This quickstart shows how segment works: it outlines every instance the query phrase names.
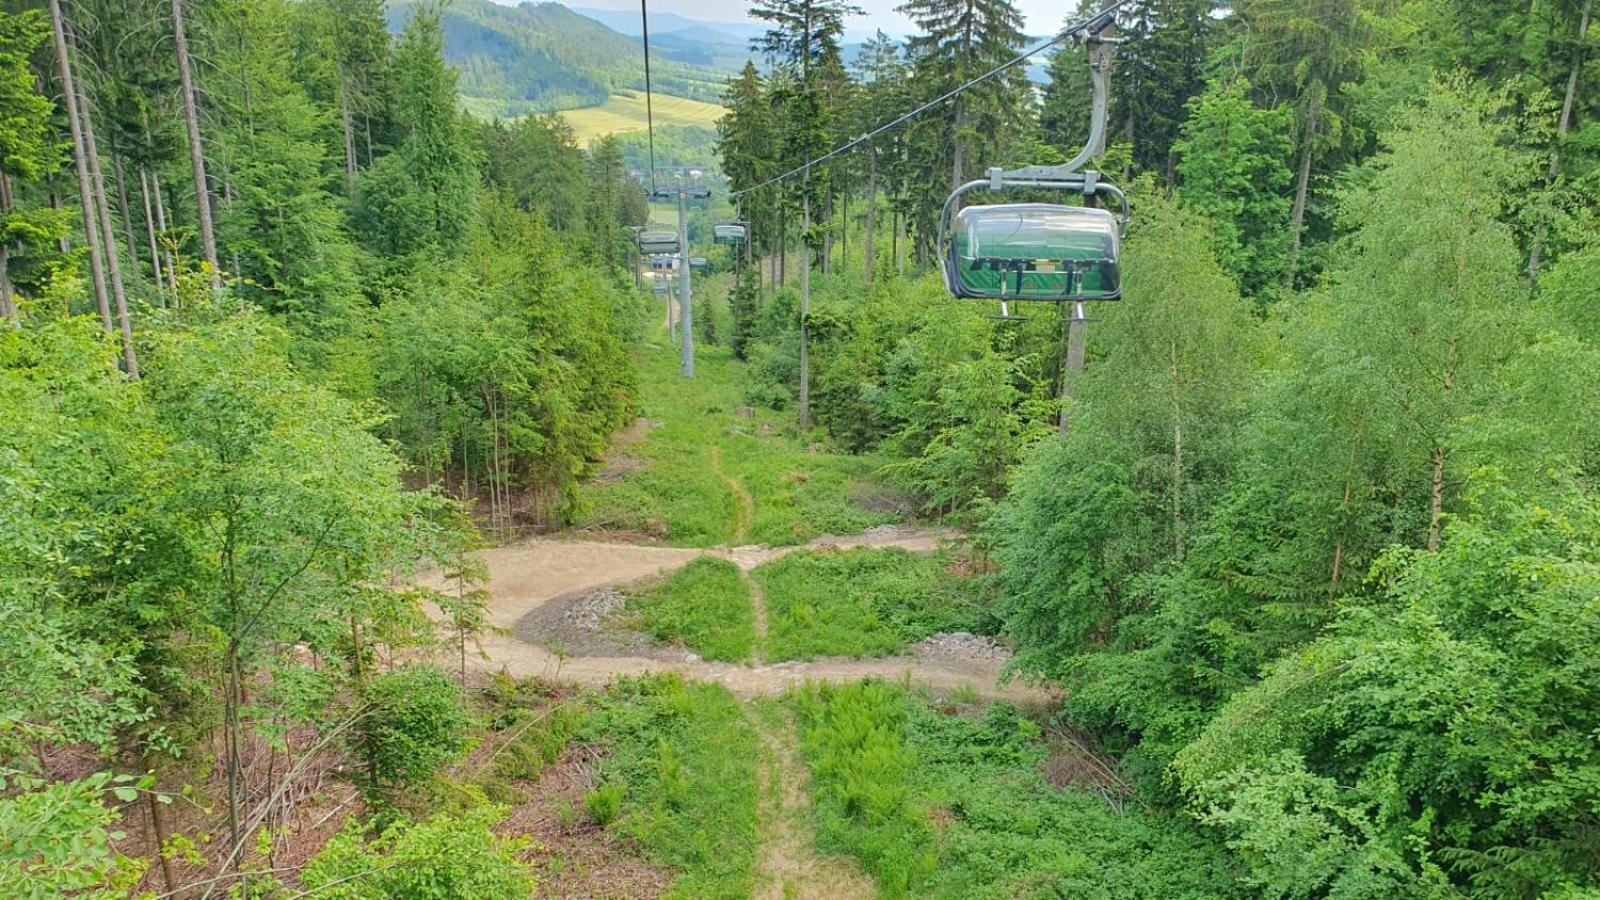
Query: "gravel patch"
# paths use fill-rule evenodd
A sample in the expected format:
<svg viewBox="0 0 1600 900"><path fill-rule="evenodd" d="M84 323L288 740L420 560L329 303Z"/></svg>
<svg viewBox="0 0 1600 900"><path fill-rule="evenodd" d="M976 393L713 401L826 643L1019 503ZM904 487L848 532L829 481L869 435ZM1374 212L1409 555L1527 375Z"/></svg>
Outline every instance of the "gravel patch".
<svg viewBox="0 0 1600 900"><path fill-rule="evenodd" d="M677 662L699 662L699 657L681 647L659 645L649 636L628 627L626 611L627 595L614 588L602 588L555 598L530 612L516 623L513 630L519 640L577 657L640 657Z"/></svg>
<svg viewBox="0 0 1600 900"><path fill-rule="evenodd" d="M913 645L911 649L923 659L964 660L1008 660L1012 658L1012 652L995 638L964 632L936 634Z"/></svg>

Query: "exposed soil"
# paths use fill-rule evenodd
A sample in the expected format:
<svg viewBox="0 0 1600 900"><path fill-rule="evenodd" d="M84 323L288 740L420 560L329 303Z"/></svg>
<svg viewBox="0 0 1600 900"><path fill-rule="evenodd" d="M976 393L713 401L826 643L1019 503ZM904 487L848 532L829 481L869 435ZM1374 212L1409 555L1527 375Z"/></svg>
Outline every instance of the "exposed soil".
<svg viewBox="0 0 1600 900"><path fill-rule="evenodd" d="M1017 684L1001 684L998 677L1006 661L1001 657L959 658L951 654L867 660L828 659L755 666L694 661L680 651L604 643L615 638L602 628L599 636L551 647L548 628L563 617L562 604L594 593L670 572L705 554L731 560L745 570L803 548L757 546L704 550L544 539L537 539L487 551L481 554L490 570L488 618L492 631L482 637L479 669L513 676L554 678L599 687L619 677L674 670L688 678L719 683L741 696L777 695L807 681L853 681L871 677L919 682L938 692L967 687L984 697L1032 703L1049 699L1047 692ZM932 552L950 533L907 526L879 526L855 536L819 538L806 548L897 547L913 552ZM593 655L579 655L582 647L593 647Z"/></svg>
<svg viewBox="0 0 1600 900"><path fill-rule="evenodd" d="M720 448L712 446L709 451L710 459L713 469L722 477L734 496L736 509L733 538L733 542L737 543L745 539L755 515L755 508L753 498L740 480L729 475L722 467Z"/></svg>
<svg viewBox="0 0 1600 900"><path fill-rule="evenodd" d="M592 789L598 761L591 748L580 745L568 748L556 763L546 768L535 783L526 785L532 800L516 807L498 831L532 837L533 845L523 857L535 867L540 898L654 898L666 893L674 873L643 858L634 847L592 822L585 811L584 797Z"/></svg>

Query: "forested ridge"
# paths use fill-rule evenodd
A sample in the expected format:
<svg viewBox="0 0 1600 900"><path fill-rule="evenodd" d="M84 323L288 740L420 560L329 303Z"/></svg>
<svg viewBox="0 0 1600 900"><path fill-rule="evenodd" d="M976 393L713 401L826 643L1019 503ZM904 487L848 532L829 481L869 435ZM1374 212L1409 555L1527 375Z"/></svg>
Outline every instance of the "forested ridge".
<svg viewBox="0 0 1600 900"><path fill-rule="evenodd" d="M1085 143L1090 115L1086 50L1063 45L1039 88L1016 66L841 155L812 160L1027 50L1022 17L1006 0L908 0L909 39L880 36L847 65L839 45L854 8L837 0L758 0L750 13L771 27L725 90L714 161L689 139L657 134L661 180L683 163L712 171L713 203L690 213L698 376L679 379L669 307L643 288L631 227L667 215L628 171L649 164L643 136L579 146L560 118L476 119L443 52L451 11L372 0L15 0L0 4L0 740L0 889L13 896L489 897L598 894L626 896L1600 897L1600 345L1599 96L1589 0L1129 0L1121 8L1104 172L1130 193L1121 301L1090 305L1078 369L1062 307L954 301L937 276L939 217L950 190L993 167L1065 162ZM627 547L631 575L517 569L518 539L563 529L591 553ZM982 650L919 689L916 669L952 643ZM742 703L726 670L781 677L782 690ZM871 543L911 519L933 553ZM908 661L904 684L853 674L884 658ZM745 223L747 246L713 246L711 223ZM800 685L777 666L818 659L822 682Z"/></svg>

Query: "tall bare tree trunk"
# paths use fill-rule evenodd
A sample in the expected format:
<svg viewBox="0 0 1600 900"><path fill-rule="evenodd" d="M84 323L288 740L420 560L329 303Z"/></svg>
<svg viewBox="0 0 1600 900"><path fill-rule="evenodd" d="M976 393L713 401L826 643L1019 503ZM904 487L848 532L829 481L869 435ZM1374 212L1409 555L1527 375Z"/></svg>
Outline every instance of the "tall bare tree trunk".
<svg viewBox="0 0 1600 900"><path fill-rule="evenodd" d="M10 248L8 244L0 243L0 316L6 319L13 325L18 324L18 311L14 301L15 292L8 272ZM0 217L10 213L14 205L11 179L4 172L0 172Z"/></svg>
<svg viewBox="0 0 1600 900"><path fill-rule="evenodd" d="M130 379L137 381L140 376L134 345L120 258L106 192L106 185L86 94L79 92L81 122L88 152L94 197L97 208L105 259L113 296L127 374Z"/></svg>
<svg viewBox="0 0 1600 900"><path fill-rule="evenodd" d="M171 859L163 851L170 835L165 822L163 803L156 791L148 791L146 795L150 815L156 854L159 863L167 893L171 894L177 891L179 887Z"/></svg>
<svg viewBox="0 0 1600 900"><path fill-rule="evenodd" d="M160 253L160 249L152 207L148 172L141 166L139 170L140 184L140 191L152 268L153 278L159 290L164 283Z"/></svg>
<svg viewBox="0 0 1600 900"><path fill-rule="evenodd" d="M349 102L347 82L341 66L338 82L338 92L346 165L347 186L353 190L358 170L357 165L355 140L353 130L353 122Z"/></svg>
<svg viewBox="0 0 1600 900"><path fill-rule="evenodd" d="M103 248L99 233L94 195L90 183L90 170L66 35L64 18L59 0L48 0L63 98L74 148L74 160L79 186L80 202L86 241L88 245L92 285L104 331L109 334L113 329L104 265Z"/></svg>
<svg viewBox="0 0 1600 900"><path fill-rule="evenodd" d="M1336 542L1330 584L1329 598L1330 604L1336 597L1341 578L1345 552L1345 537L1348 524L1348 514L1353 495L1355 473L1362 436L1362 429L1358 428L1352 442L1340 512L1340 531Z"/></svg>
<svg viewBox="0 0 1600 900"><path fill-rule="evenodd" d="M1302 245L1304 225L1307 210L1310 180L1318 118L1320 114L1321 100L1320 94L1314 94L1308 116L1305 131L1291 219L1291 244L1285 279L1285 288L1292 291L1296 280Z"/></svg>
<svg viewBox="0 0 1600 900"><path fill-rule="evenodd" d="M127 184L123 162L120 154L112 152L113 174L118 195L119 210L123 223L126 250L131 270L137 270L139 263L134 232L128 199Z"/></svg>
<svg viewBox="0 0 1600 900"><path fill-rule="evenodd" d="M1169 343L1170 355L1171 397L1174 442L1172 476L1172 515L1174 531L1175 555L1181 561L1185 555L1185 521L1183 513L1183 493L1185 484L1183 462L1182 415L1179 362L1176 341Z"/></svg>
<svg viewBox="0 0 1600 900"><path fill-rule="evenodd" d="M1430 500L1430 523L1427 547L1431 553L1438 550L1442 529L1443 501L1445 482L1445 472L1447 455L1444 447L1435 445L1432 456L1431 495ZM1448 345L1447 364L1443 380L1443 393L1447 396L1452 392L1455 375L1458 350L1458 342L1453 338Z"/></svg>
<svg viewBox="0 0 1600 900"><path fill-rule="evenodd" d="M220 288L220 265L217 250L204 153L200 130L190 53L185 30L182 0L170 0L175 44L185 122L190 148L191 164L195 189L199 228L205 260L212 266L213 288Z"/></svg>
<svg viewBox="0 0 1600 900"><path fill-rule="evenodd" d="M1547 182L1553 185L1560 172L1561 158L1561 144L1570 130L1584 57L1584 44L1590 26L1593 0L1585 0L1580 19L1577 42L1559 119L1555 145L1547 175ZM1543 246L1548 226L1542 226L1536 234L1531 248L1528 272L1529 278L1536 278L1542 255Z"/></svg>
<svg viewBox="0 0 1600 900"><path fill-rule="evenodd" d="M895 251L895 264L897 276L903 277L906 273L907 263L907 246L908 242L907 229L907 218L901 210L897 207L895 215L896 222L895 235L896 242Z"/></svg>
<svg viewBox="0 0 1600 900"><path fill-rule="evenodd" d="M151 180L154 191L155 207L158 229L164 238L168 230L166 208L158 172L151 172ZM163 251L167 276L170 289L175 297L178 289L175 259L172 249L163 242Z"/></svg>
<svg viewBox="0 0 1600 900"><path fill-rule="evenodd" d="M776 285L780 289L786 284L788 234L786 226L786 208L780 199L778 218L779 239L778 244L778 264Z"/></svg>

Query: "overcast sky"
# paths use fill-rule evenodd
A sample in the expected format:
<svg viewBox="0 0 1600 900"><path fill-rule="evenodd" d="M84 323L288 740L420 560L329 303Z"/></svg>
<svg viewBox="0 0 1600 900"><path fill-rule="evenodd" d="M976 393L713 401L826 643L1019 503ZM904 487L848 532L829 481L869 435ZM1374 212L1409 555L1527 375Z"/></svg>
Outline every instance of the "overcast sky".
<svg viewBox="0 0 1600 900"><path fill-rule="evenodd" d="M650 11L673 12L693 18L714 21L749 21L747 14L748 3L743 0L649 0ZM851 19L847 24L851 31L881 29L892 34L904 34L914 30L908 21L893 10L904 0L855 0L856 5L864 9L867 15ZM1053 33L1062 26L1069 11L1077 6L1074 1L1017 0L1017 4L1026 18L1026 29L1029 34ZM638 10L637 0L560 0L568 5L602 9Z"/></svg>

